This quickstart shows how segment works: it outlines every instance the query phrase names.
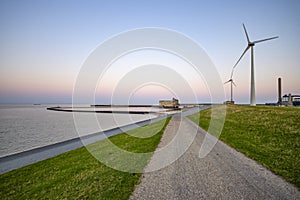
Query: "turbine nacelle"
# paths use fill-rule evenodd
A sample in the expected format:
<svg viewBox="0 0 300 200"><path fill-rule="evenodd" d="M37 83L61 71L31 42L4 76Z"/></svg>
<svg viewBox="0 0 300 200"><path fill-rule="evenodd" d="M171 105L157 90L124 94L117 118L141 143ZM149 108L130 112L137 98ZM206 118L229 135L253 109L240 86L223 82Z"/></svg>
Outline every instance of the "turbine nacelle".
<svg viewBox="0 0 300 200"><path fill-rule="evenodd" d="M231 82L235 87L236 85L233 80L234 79L230 79L223 84L225 84Z"/></svg>

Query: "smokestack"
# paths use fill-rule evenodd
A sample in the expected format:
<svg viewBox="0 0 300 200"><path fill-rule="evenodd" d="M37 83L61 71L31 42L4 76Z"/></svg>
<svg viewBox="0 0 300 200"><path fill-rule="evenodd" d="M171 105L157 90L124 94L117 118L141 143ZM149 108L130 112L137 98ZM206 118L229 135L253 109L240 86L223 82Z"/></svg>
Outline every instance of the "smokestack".
<svg viewBox="0 0 300 200"><path fill-rule="evenodd" d="M280 104L281 106L282 102L282 97L281 82L281 78L278 78L278 104Z"/></svg>
<svg viewBox="0 0 300 200"><path fill-rule="evenodd" d="M292 97L292 96L289 92L288 99L288 105L286 106L293 106Z"/></svg>

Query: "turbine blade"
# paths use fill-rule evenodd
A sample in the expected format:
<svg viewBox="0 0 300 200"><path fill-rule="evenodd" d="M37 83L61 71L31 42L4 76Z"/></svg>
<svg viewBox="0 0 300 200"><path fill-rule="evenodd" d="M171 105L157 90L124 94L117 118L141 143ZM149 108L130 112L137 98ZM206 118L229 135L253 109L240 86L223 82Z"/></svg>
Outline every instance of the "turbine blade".
<svg viewBox="0 0 300 200"><path fill-rule="evenodd" d="M277 36L275 37L269 38L255 41L253 43L265 42L264 41L275 39L280 37Z"/></svg>
<svg viewBox="0 0 300 200"><path fill-rule="evenodd" d="M224 84L229 83L231 80L224 82Z"/></svg>
<svg viewBox="0 0 300 200"><path fill-rule="evenodd" d="M232 81L233 85L236 87L237 87L235 83Z"/></svg>
<svg viewBox="0 0 300 200"><path fill-rule="evenodd" d="M241 59L250 47L251 46L247 46L246 48L236 63L233 68L234 69L237 65Z"/></svg>
<svg viewBox="0 0 300 200"><path fill-rule="evenodd" d="M243 23L243 27L247 38L248 45L250 42L249 37L244 24Z"/></svg>

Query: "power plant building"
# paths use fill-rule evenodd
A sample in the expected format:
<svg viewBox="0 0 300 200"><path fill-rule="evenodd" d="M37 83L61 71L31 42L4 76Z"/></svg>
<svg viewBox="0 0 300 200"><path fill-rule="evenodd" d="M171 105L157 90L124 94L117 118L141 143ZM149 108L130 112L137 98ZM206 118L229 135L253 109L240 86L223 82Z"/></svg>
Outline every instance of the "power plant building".
<svg viewBox="0 0 300 200"><path fill-rule="evenodd" d="M179 103L178 99L173 98L172 100L161 100L159 101L159 105L164 108L177 108L179 107Z"/></svg>
<svg viewBox="0 0 300 200"><path fill-rule="evenodd" d="M277 104L279 105L288 106L300 106L300 95L284 94L286 95L282 96L282 89L281 78L278 78L278 100Z"/></svg>
<svg viewBox="0 0 300 200"><path fill-rule="evenodd" d="M296 95L288 94L290 95L285 94L282 98L282 100L281 105L290 106L300 106L300 95Z"/></svg>

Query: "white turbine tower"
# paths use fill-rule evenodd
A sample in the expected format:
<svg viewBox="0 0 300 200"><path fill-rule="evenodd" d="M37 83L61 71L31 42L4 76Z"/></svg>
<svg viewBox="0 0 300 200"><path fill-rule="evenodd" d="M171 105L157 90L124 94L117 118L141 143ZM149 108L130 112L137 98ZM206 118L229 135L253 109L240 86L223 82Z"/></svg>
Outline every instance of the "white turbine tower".
<svg viewBox="0 0 300 200"><path fill-rule="evenodd" d="M251 106L255 106L256 104L255 89L255 85L254 68L254 51L253 47L254 47L256 43L265 42L263 41L271 40L277 38L278 38L278 36L270 38L259 40L252 42L249 39L249 37L244 24L243 25L243 26L247 39L248 44L246 48L240 57L237 62L234 66L233 69L235 68L241 59L247 51L251 48L251 85L250 100L250 104Z"/></svg>

